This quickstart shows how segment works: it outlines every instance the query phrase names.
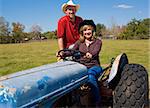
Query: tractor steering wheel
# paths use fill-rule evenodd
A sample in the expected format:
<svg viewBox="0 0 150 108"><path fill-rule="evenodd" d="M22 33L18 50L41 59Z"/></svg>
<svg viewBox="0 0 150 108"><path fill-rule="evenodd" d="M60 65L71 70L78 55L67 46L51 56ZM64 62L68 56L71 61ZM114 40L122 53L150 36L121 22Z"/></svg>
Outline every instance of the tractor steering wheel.
<svg viewBox="0 0 150 108"><path fill-rule="evenodd" d="M73 61L79 62L80 57L86 55L78 50L68 49L64 49L59 51L58 50L58 55L57 56L62 58L60 59L68 60L67 57L72 58Z"/></svg>

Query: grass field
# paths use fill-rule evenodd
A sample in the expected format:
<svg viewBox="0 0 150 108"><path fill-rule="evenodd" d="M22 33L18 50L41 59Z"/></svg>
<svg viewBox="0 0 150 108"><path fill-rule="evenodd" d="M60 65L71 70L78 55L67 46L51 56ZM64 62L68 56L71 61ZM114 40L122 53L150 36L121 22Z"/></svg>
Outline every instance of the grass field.
<svg viewBox="0 0 150 108"><path fill-rule="evenodd" d="M0 47L0 76L12 73L23 70L39 66L46 64L53 63L51 62L56 62L56 58L55 55L57 50L58 52L57 40L46 40L48 41L35 42L19 44L1 44ZM108 64L113 56L114 57L115 57L121 53L126 53L128 57L130 63L135 63L142 64L145 68L146 66L147 71L150 72L150 48L149 44L150 40L103 40L103 43L102 50L100 54L101 65L102 64Z"/></svg>

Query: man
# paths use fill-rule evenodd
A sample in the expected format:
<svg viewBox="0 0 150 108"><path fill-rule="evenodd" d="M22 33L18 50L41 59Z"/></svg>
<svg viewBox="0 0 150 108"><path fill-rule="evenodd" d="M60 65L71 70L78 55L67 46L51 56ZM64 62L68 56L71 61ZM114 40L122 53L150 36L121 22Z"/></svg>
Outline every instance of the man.
<svg viewBox="0 0 150 108"><path fill-rule="evenodd" d="M80 6L81 5L74 4L72 0L67 1L69 2L63 4L62 6L62 10L66 15L60 18L58 22L57 33L58 42L59 50L66 49L64 48L69 48L69 46L74 44L79 38L80 37L78 31L79 24L83 21L81 17L75 15Z"/></svg>

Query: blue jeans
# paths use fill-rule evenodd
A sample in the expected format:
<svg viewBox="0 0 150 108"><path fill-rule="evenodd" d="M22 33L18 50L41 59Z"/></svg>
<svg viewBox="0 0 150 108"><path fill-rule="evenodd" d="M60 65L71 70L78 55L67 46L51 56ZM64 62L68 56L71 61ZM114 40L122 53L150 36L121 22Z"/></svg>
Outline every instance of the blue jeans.
<svg viewBox="0 0 150 108"><path fill-rule="evenodd" d="M91 92L93 96L93 100L95 103L99 103L101 100L101 96L100 95L98 83L97 84L99 76L102 74L102 68L99 66L94 66L88 69L88 73L89 81L88 82L91 87Z"/></svg>

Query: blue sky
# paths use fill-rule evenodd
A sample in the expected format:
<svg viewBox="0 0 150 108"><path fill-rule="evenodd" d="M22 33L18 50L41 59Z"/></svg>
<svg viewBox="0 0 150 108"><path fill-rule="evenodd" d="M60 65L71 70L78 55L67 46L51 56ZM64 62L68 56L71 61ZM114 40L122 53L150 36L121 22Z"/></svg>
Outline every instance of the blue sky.
<svg viewBox="0 0 150 108"><path fill-rule="evenodd" d="M52 31L56 29L57 29L57 23L58 19L62 16L64 16L64 14L61 9L61 5L65 2L69 1L67 0L0 0L0 16L3 16L10 23L14 22L18 22L22 23L26 27L25 31L30 31L31 26L34 25L38 25L42 27L43 32L48 31ZM73 0L76 4L80 4L80 8L81 7L77 13L77 15L82 17L84 19L93 19L96 24L99 23L103 24L107 27L111 27L112 23L114 23L118 25L124 25L126 24L134 18L138 19L150 18L149 12L150 12L149 4L149 0Z"/></svg>

